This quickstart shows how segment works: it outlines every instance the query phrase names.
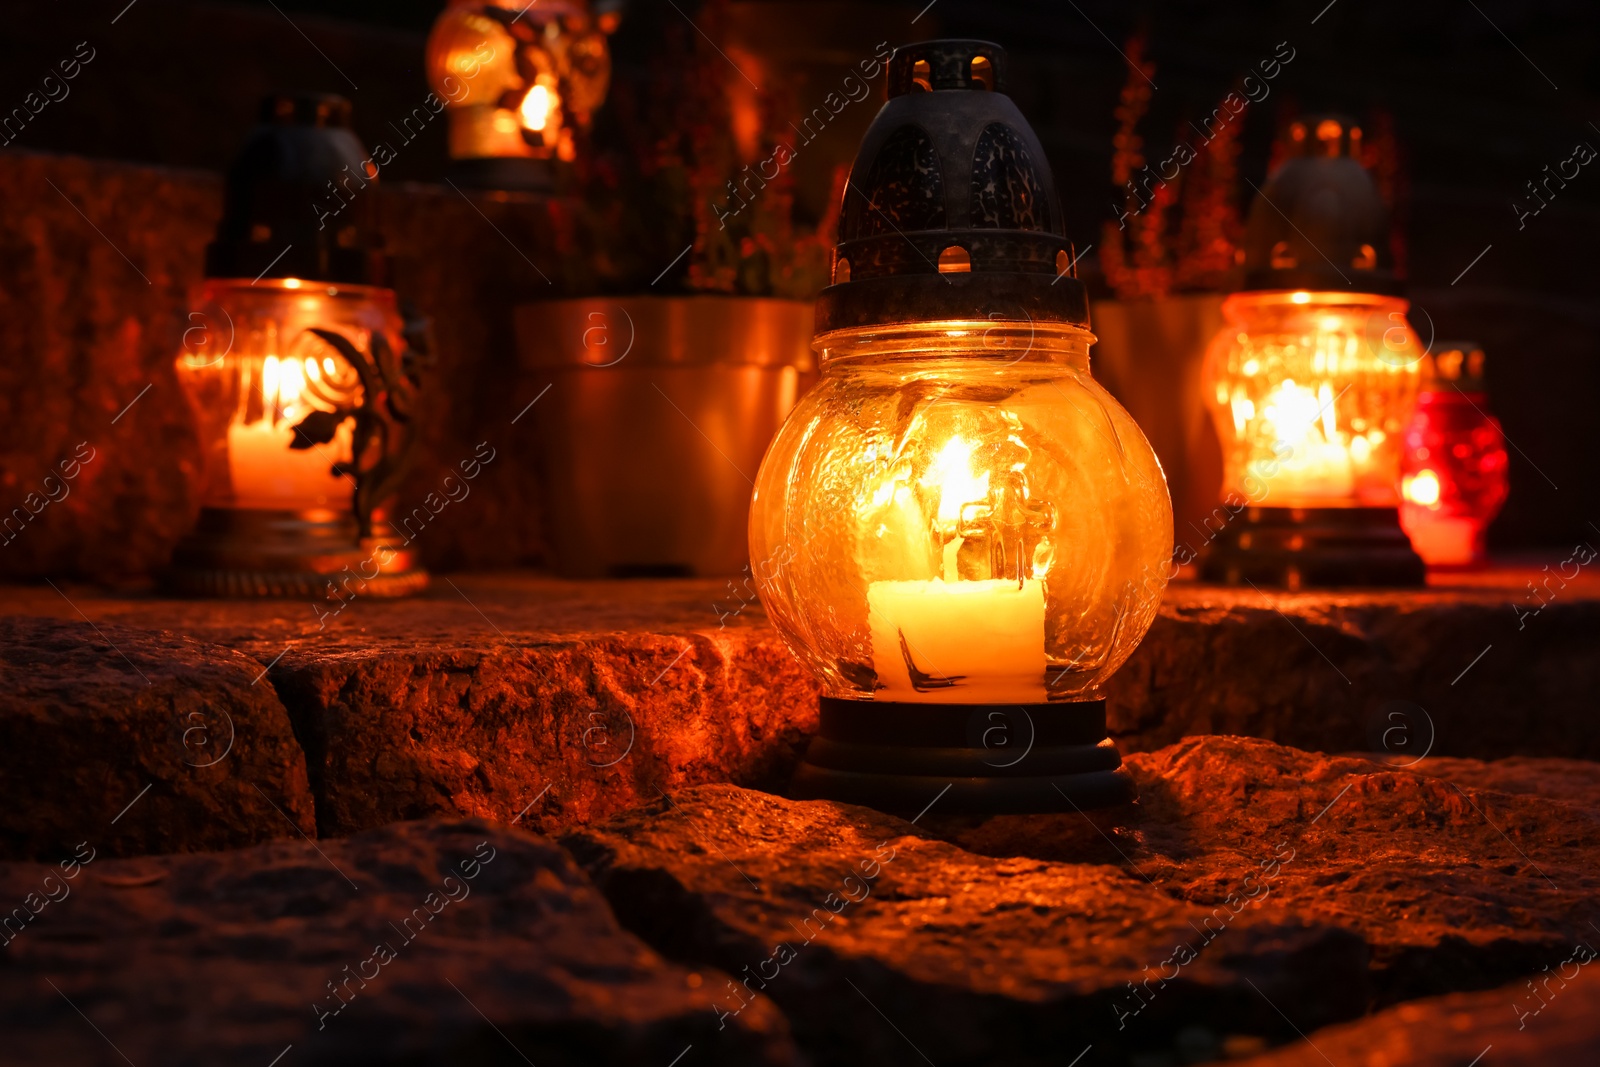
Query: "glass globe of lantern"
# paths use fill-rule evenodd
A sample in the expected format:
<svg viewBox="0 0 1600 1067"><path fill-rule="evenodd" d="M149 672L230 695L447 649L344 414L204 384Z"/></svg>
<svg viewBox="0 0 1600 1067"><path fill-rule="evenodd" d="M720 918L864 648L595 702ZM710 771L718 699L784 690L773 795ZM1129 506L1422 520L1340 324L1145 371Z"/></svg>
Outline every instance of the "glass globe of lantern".
<svg viewBox="0 0 1600 1067"><path fill-rule="evenodd" d="M834 698L932 703L1036 703L1099 696L1100 686L1128 657L1154 619L1167 576L1172 530L1170 502L1157 459L1134 421L1087 371L1092 333L1073 325L949 320L833 331L818 338L822 379L798 404L768 451L755 484L750 553L767 612Z"/></svg>
<svg viewBox="0 0 1600 1067"><path fill-rule="evenodd" d="M1490 412L1484 376L1484 354L1477 345L1459 342L1439 342L1427 358L1428 375L1413 418L1403 438L1401 522L1415 549L1431 568L1462 569L1482 566L1486 559L1486 530L1508 496L1508 457L1500 424Z"/></svg>
<svg viewBox="0 0 1600 1067"><path fill-rule="evenodd" d="M750 548L757 589L772 621L821 683L823 724L794 783L795 792L914 812L939 794L943 811L1049 811L1117 803L1133 793L1106 731L1100 686L1127 658L1153 621L1168 574L1173 533L1170 500L1157 458L1133 420L1089 374L1088 309L1043 152L1004 88L1005 52L987 41L936 41L898 49L890 61L889 99L865 137L845 194L832 286L823 291L816 314L822 378L789 415L762 462L751 506Z"/></svg>
<svg viewBox="0 0 1600 1067"><path fill-rule="evenodd" d="M1360 128L1342 119L1325 118L1291 124L1286 160L1270 177L1251 209L1245 242L1245 287L1223 302L1224 325L1206 349L1201 382L1220 442L1224 465L1219 521L1201 561L1201 576L1208 580L1277 587L1420 584L1424 569L1399 527L1398 506L1403 436L1418 397L1425 348L1406 319L1407 306L1389 264L1386 209L1370 176L1359 161Z"/></svg>
<svg viewBox="0 0 1600 1067"><path fill-rule="evenodd" d="M1225 325L1207 349L1202 379L1222 443L1224 493L1258 506L1293 508L1342 507L1397 507L1402 436L1418 394L1422 346L1405 319L1406 301L1395 297L1327 291L1278 291L1234 293L1223 302Z"/></svg>
<svg viewBox="0 0 1600 1067"><path fill-rule="evenodd" d="M403 326L392 290L381 287L314 283L295 278L261 280L213 278L203 282L199 317L176 362L179 381L197 414L206 461L202 506L221 508L348 511L354 479L338 470L353 467L351 421L341 421L328 441L313 442L296 429L319 412L329 416L359 407L363 391L359 373L343 354L316 331L334 331L360 350L370 349L374 335L397 351L404 349Z"/></svg>

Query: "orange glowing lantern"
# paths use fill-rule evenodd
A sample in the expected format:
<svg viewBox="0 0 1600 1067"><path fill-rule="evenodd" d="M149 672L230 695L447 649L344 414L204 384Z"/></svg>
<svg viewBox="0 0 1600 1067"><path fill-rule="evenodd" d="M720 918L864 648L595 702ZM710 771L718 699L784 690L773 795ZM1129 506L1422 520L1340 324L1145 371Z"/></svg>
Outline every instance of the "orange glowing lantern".
<svg viewBox="0 0 1600 1067"><path fill-rule="evenodd" d="M1486 559L1485 533L1508 495L1508 457L1500 424L1489 412L1484 373L1484 354L1477 345L1459 342L1440 342L1426 360L1430 370L1414 417L1404 436L1401 521L1415 549L1430 567L1452 569L1480 567Z"/></svg>
<svg viewBox="0 0 1600 1067"><path fill-rule="evenodd" d="M594 10L580 0L545 0L530 4L506 0L452 0L434 23L427 45L426 62L430 83L450 115L449 148L458 178L474 185L502 188L545 189L553 183L553 161L571 162L577 154L575 131L585 128L605 97L611 72L606 37L617 26L616 4L597 3Z"/></svg>
<svg viewBox="0 0 1600 1067"><path fill-rule="evenodd" d="M1157 459L1136 424L1088 372L1088 308L1042 149L1019 110L1002 91L1006 53L987 41L937 41L898 49L889 63L890 98L866 135L845 195L832 284L818 301L816 348L821 355L822 381L796 406L766 454L755 488L749 536L754 575L770 618L822 683L821 728L795 781L795 792L914 812L939 795L942 811L1047 811L1125 801L1133 788L1106 733L1101 685L1126 659L1153 621L1168 574L1172 529L1170 501Z"/></svg>
<svg viewBox="0 0 1600 1067"><path fill-rule="evenodd" d="M392 493L411 439L410 416L417 389L416 354L409 345L376 234L375 192L364 186L336 212L310 209L335 181L359 168L367 155L349 127L350 104L336 96L272 96L263 107L263 121L230 172L224 218L207 255L207 276L175 366L196 414L206 474L199 527L176 549L169 578L177 590L191 594L292 596L401 595L421 589L428 580L414 553L384 522L380 508Z"/></svg>
<svg viewBox="0 0 1600 1067"><path fill-rule="evenodd" d="M1388 265L1386 212L1372 180L1358 160L1360 129L1339 119L1323 119L1291 126L1291 157L1273 174L1251 208L1245 247L1246 288L1224 302L1225 324L1208 348L1202 380L1224 453L1223 522L1203 558L1201 572L1207 580L1281 587L1420 584L1424 569L1400 530L1398 512L1402 438L1417 400L1424 349L1405 318L1408 306Z"/></svg>

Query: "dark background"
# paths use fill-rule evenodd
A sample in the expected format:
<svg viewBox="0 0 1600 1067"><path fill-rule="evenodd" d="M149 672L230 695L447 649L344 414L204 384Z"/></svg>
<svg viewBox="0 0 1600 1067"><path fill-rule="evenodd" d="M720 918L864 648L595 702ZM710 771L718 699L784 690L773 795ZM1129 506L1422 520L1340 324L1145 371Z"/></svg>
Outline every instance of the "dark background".
<svg viewBox="0 0 1600 1067"><path fill-rule="evenodd" d="M1439 337L1477 339L1489 353L1492 397L1511 442L1513 494L1491 537L1498 549L1560 545L1598 536L1594 399L1600 391L1600 311L1591 297L1600 229L1600 166L1589 166L1519 232L1514 205L1545 166L1567 159L1581 140L1600 148L1600 55L1590 3L1577 0L1468 0L1415 4L1353 0L1247 3L938 0L912 25L923 4L809 4L734 2L745 27L778 26L786 49L816 62L850 63L882 31L893 44L937 34L985 37L1005 45L1014 60L1010 90L1046 145L1073 236L1081 246L1096 241L1114 202L1109 175L1115 104L1128 71L1118 50L1142 26L1157 90L1144 129L1147 155L1158 161L1182 120L1207 114L1238 79L1285 41L1297 52L1273 84L1271 97L1247 113L1240 174L1258 185L1264 180L1270 141L1284 111L1340 110L1364 117L1385 109L1396 123L1409 190L1405 216L1414 322L1426 317ZM282 88L337 91L354 100L357 130L369 143L382 137L386 116L404 115L426 95L421 50L440 0L215 3L195 0L99 0L77 4L32 1L8 4L0 50L0 106L10 108L85 40L97 51L66 99L46 106L10 148L221 171L236 151L264 92ZM613 45L620 64L650 53L649 27L701 13L697 3L634 2ZM383 173L385 182L438 182L445 172L444 123L438 123ZM843 122L829 129L827 151L848 160L856 134Z"/></svg>

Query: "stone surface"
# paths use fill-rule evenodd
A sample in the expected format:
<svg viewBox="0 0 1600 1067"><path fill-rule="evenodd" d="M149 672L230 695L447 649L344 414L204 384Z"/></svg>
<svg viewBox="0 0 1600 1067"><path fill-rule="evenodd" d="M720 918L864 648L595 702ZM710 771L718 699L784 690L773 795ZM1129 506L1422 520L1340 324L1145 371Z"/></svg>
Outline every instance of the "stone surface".
<svg viewBox="0 0 1600 1067"><path fill-rule="evenodd" d="M1600 758L1600 721L1592 712L1600 679L1600 582L1592 569L1568 564L1566 583L1558 575L1565 553L1542 565L1520 565L1470 577L1436 578L1426 591L1278 593L1180 583L1170 586L1151 632L1107 686L1109 728L1124 750L1152 750L1197 733L1260 736L1308 750L1419 752L1490 759L1512 754Z"/></svg>
<svg viewBox="0 0 1600 1067"><path fill-rule="evenodd" d="M563 838L590 871L623 923L672 958L728 971L739 981L716 990L730 1018L758 990L778 1003L817 1064L912 1060L910 1047L938 1064L1063 1063L1091 1044L1095 1062L1124 1062L1137 1051L1166 1047L1174 1030L1223 1020L1239 1034L1293 1036L1252 984L1300 1019L1335 1019L1360 1013L1365 1003L1366 949L1359 938L1328 923L1304 922L1274 905L1244 908L1219 928L1209 905L1181 900L1127 870L1105 864L978 856L887 815L831 802L794 802L730 786L701 786ZM1258 870L1253 860L1241 864L1240 876Z"/></svg>
<svg viewBox="0 0 1600 1067"><path fill-rule="evenodd" d="M171 634L82 621L0 617L0 853L9 858L56 859L84 841L106 856L238 847L315 831L304 756L285 711L270 684L255 684L263 669L241 653Z"/></svg>
<svg viewBox="0 0 1600 1067"><path fill-rule="evenodd" d="M1593 1063L1600 1059L1600 986L1586 964L1579 965L1570 951L1548 961L1553 977L1539 974L1536 993L1524 981L1491 991L1432 998L1406 1003L1359 1021L1329 1027L1263 1055L1244 1059L1238 1067L1325 1067L1329 1061L1342 1067L1460 1067L1480 1063L1487 1067L1533 1067ZM1597 939L1590 935L1579 938L1592 946Z"/></svg>
<svg viewBox="0 0 1600 1067"><path fill-rule="evenodd" d="M1411 767L1306 753L1254 739L1206 737L1128 759L1142 794L1137 809L1073 815L979 819L940 816L936 801L916 826L862 809L822 802L792 802L727 786L703 786L568 835L564 840L594 876L624 923L673 959L718 966L778 1002L803 1045L824 1063L895 1052L905 1039L942 1063L1039 1062L1093 1046L1084 1063L1177 1062L1291 1040L1328 1020L1419 997L1491 988L1565 959L1588 928L1600 882L1600 772L1578 761L1514 760L1504 767L1467 760L1425 760ZM828 893L860 898L829 917ZM1176 953L1181 942L1199 953L1187 966ZM736 988L727 990L724 1011L739 1005ZM796 946L792 961L779 957L782 943Z"/></svg>
<svg viewBox="0 0 1600 1067"><path fill-rule="evenodd" d="M275 681L305 743L323 834L338 834L421 814L477 814L508 820L522 812L533 825L552 829L583 823L635 806L665 791L704 781L784 782L816 721L816 706L788 655L737 630L667 634L589 634L557 639L518 635L471 648L449 643L397 651L351 652L336 658L290 653L275 670Z"/></svg>
<svg viewBox="0 0 1600 1067"><path fill-rule="evenodd" d="M348 603L183 601L109 594L81 587L0 587L0 613L52 616L176 633L245 653L278 693L305 745L323 833L344 833L431 814L510 818L527 809L529 824L550 832L615 813L671 790L722 780L780 792L816 721L815 688L741 586L708 581L570 582L523 572L441 577L422 598L394 603L356 596ZM1598 756L1600 741L1592 694L1600 688L1600 593L1586 572L1518 630L1517 605L1533 570L1497 572L1466 585L1415 592L1272 595L1179 583L1172 587L1150 634L1109 687L1109 719L1124 753L1158 747L1190 734L1244 734L1323 751L1386 750L1392 756Z"/></svg>
<svg viewBox="0 0 1600 1067"><path fill-rule="evenodd" d="M1142 795L1138 846L1125 846L1129 859L1156 883L1188 900L1212 904L1238 884L1238 872L1287 839L1296 854L1271 892L1277 903L1309 922L1326 922L1359 933L1371 948L1373 993L1379 1004L1450 990L1486 988L1538 969L1560 953L1595 914L1592 902L1600 891L1600 774L1576 761L1516 761L1505 767L1462 760L1425 760L1407 768L1312 754L1253 739L1205 737L1128 758Z"/></svg>
<svg viewBox="0 0 1600 1067"><path fill-rule="evenodd" d="M292 602L179 601L110 597L79 590L13 589L0 596L0 610L29 610L115 621L123 627L166 628L246 653L282 699L303 742L323 834L341 834L429 814L485 816L507 821L525 811L527 824L550 831L623 810L670 790L712 780L781 787L816 722L815 690L753 606L741 612L726 583L658 581L579 583L516 574L440 580L423 598L395 602L355 599L346 607Z"/></svg>
<svg viewBox="0 0 1600 1067"><path fill-rule="evenodd" d="M18 930L8 927L0 1000L9 1063L261 1064L416 1064L666 1064L692 1044L696 1062L782 1064L794 1062L783 1019L764 1002L719 1031L709 989L726 978L673 967L620 928L584 874L549 840L479 821L405 823L335 843L280 842L238 852L120 861L95 858L63 882L61 869L31 864L0 864L0 898L8 909L47 889L58 896Z"/></svg>

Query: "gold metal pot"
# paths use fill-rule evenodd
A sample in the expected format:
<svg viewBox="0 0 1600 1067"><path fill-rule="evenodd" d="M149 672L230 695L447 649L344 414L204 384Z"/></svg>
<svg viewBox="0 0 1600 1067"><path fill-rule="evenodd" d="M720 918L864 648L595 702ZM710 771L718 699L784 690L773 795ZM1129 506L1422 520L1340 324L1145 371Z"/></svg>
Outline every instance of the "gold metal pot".
<svg viewBox="0 0 1600 1067"><path fill-rule="evenodd" d="M515 313L520 359L538 399L526 416L535 423L544 493L544 527L557 569L572 577L717 576L741 574L748 559L746 528L754 477L768 443L797 398L801 374L811 369L812 306L808 301L710 296L591 298L530 303Z"/></svg>

